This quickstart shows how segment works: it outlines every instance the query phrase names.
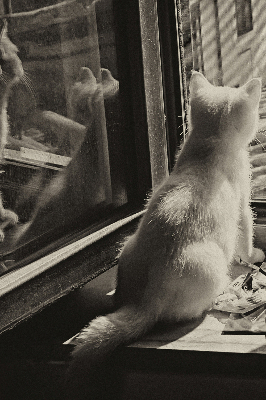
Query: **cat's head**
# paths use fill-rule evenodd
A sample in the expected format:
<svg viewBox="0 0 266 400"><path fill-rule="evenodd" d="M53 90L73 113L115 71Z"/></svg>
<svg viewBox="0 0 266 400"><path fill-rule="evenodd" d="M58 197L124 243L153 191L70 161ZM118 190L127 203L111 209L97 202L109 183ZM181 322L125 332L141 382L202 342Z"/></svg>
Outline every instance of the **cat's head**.
<svg viewBox="0 0 266 400"><path fill-rule="evenodd" d="M256 133L258 118L258 111L261 94L261 80L258 78L253 78L244 85L238 88L223 87L219 86L217 87L210 84L206 78L199 72L193 72L190 84L190 130L198 132L203 136L219 138L245 146L253 139Z"/></svg>
<svg viewBox="0 0 266 400"><path fill-rule="evenodd" d="M5 20L0 34L0 74L4 73L12 79L18 80L24 75L24 71L22 65L22 63L17 54L18 53L18 49L11 41L8 36L7 31L7 23Z"/></svg>

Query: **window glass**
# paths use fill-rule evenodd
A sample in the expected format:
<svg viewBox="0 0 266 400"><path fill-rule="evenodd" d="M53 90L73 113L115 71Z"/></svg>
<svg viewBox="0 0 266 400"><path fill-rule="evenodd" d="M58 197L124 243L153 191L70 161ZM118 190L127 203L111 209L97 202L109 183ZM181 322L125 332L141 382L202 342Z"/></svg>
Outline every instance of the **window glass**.
<svg viewBox="0 0 266 400"><path fill-rule="evenodd" d="M181 0L183 35L185 72L188 82L192 69L202 72L213 85L224 85L234 87L242 85L253 77L260 77L262 81L262 91L259 112L259 124L256 138L250 147L252 170L253 201L266 200L266 158L265 154L266 144L266 53L265 48L266 26L265 22L266 16L266 5L264 0L185 0Z"/></svg>
<svg viewBox="0 0 266 400"><path fill-rule="evenodd" d="M0 0L1 24L0 51L2 72L1 77L1 136L6 131L3 122L6 113L9 127L5 148L1 151L3 158L0 175L3 207L0 228L0 252L2 260L0 274L10 270L25 254L23 249L29 245L31 253L65 235L86 227L132 200L132 193L138 189L134 182L134 139L131 134L132 127L129 100L125 103L124 98L132 96L128 89L128 63L121 64L118 53L127 38L121 36L115 10L115 0L58 1L54 0ZM21 64L25 73L20 74Z"/></svg>

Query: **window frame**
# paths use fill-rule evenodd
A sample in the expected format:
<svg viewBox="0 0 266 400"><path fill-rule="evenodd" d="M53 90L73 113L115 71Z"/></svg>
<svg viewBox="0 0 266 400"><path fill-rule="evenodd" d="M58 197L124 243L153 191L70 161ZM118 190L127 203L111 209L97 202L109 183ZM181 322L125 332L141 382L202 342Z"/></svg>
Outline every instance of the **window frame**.
<svg viewBox="0 0 266 400"><path fill-rule="evenodd" d="M114 17L114 33L117 44L117 67L120 79L120 102L123 114L123 144L126 155L124 171L128 201L123 208L136 207L141 205L145 196L151 187L151 174L149 154L149 147L145 93L143 89L144 83L141 44L141 37L138 6L138 2L134 1L126 5L120 0L115 0L113 5ZM58 231L64 229L71 231L79 229L78 222L82 224L81 229L85 229L87 225L89 233L92 225L101 224L103 220L119 212L118 208L107 205L96 210L82 216L77 223L68 222L56 229L51 228L39 238L30 240L18 248L3 254L3 259L7 256L8 258L18 260L15 267L25 264L24 255L40 248L40 241L44 247L43 254L48 246L44 244L51 240L58 241ZM4 178L10 181L15 176L18 163L14 163L7 160L6 165L7 172ZM28 165L21 165L24 177L36 167ZM82 190L81 196L86 213L86 197L89 193ZM82 170L90 170L89 157L83 157L82 162L88 160L88 165L82 165ZM8 182L5 186L9 185L13 188L17 182ZM44 221L40 221L42 229ZM74 166L74 174L77 171Z"/></svg>
<svg viewBox="0 0 266 400"><path fill-rule="evenodd" d="M114 0L114 32L117 42L117 66L120 83L120 103L122 110L122 122L124 130L123 144L126 155L124 173L126 190L129 204L141 204L145 195L151 187L151 175L149 153L149 147L145 93L143 89L144 84L139 21L138 2L134 1L126 6L121 0ZM102 218L109 218L110 214L117 212L112 205L104 204L95 210L87 210L87 203L90 202L91 192L81 189L79 194L82 201L84 214L79 219L83 229L90 224L94 224ZM49 231L36 240L26 237L30 242L21 248L15 249L16 253L27 254L27 248L39 248L39 241L58 240L58 231L78 229L78 225L67 220L67 215L71 215L71 211L63 215L64 224L58 228L49 227ZM17 163L6 160L6 170L5 179L16 175ZM86 152L82 159L86 165L82 164L81 172L90 170L89 158ZM36 167L29 165L21 164L25 176ZM6 186L10 185L12 191L17 182L7 182ZM77 195L69 194L69 202L73 201ZM6 254L13 260L13 249ZM78 171L74 165L74 172L70 171L69 175ZM44 221L40 221L42 230ZM88 179L86 174L83 179ZM14 198L13 192L10 197ZM69 185L71 190L73 185Z"/></svg>
<svg viewBox="0 0 266 400"><path fill-rule="evenodd" d="M82 233L83 246L79 249L74 245L77 238L73 239L72 250L65 248L39 260L34 263L35 273L29 273L31 280L27 279L29 258L21 268L2 276L2 287L7 289L0 299L0 333L3 332L30 317L74 289L78 288L108 269L116 265L118 252L123 239L135 230L139 219L143 212L146 196L150 189L158 185L169 174L169 167L173 165L175 152L172 147L182 140L182 112L179 67L176 18L172 13L173 9L176 15L175 6L173 0L164 0L158 3L161 21L158 21L157 2L140 0L129 1L114 0L114 11L121 24L116 21L116 28L128 36L117 45L122 49L118 59L120 71L124 62L128 63L131 75L128 89L132 90L130 98L125 100L125 107L133 107L133 121L128 121L129 126L133 124L135 133L134 142L135 154L131 155L137 167L136 175L131 181L133 194L129 204L115 211L113 215L101 221ZM176 50L176 57L166 62L167 54L162 52L163 47ZM167 22L176 36L176 40L170 37L168 32L164 34L162 21ZM154 69L154 61L156 60L158 68ZM11 279L15 279L15 284L12 285ZM128 146L132 146L132 138ZM170 70L170 77L166 73ZM150 157L145 156L149 153Z"/></svg>

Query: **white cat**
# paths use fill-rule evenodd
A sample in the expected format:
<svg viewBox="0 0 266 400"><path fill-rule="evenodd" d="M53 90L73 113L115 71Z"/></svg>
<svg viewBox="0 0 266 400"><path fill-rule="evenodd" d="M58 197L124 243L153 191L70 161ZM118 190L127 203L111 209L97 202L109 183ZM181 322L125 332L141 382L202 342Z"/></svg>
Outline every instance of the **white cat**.
<svg viewBox="0 0 266 400"><path fill-rule="evenodd" d="M190 133L176 161L175 167L169 177L159 188L155 190L148 203L146 212L136 232L126 243L119 257L117 287L115 295L116 311L110 314L96 318L75 339L76 346L73 352L67 378L78 385L82 375L89 374L95 363L122 343L129 343L142 335L159 321L172 322L197 318L212 307L212 303L228 283L228 268L236 255L246 262L264 261L264 252L253 247L253 223L250 205L250 166L247 148L255 134L261 88L260 79L253 79L241 88L214 87L198 72L193 72L190 85Z"/></svg>

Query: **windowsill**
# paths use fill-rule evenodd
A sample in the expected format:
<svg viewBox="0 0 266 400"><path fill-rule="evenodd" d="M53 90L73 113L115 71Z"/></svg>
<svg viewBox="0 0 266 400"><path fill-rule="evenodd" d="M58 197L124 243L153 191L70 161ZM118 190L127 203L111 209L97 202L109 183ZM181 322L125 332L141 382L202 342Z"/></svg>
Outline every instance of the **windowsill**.
<svg viewBox="0 0 266 400"><path fill-rule="evenodd" d="M148 335L143 339L129 346L135 348L144 348L166 350L177 350L210 352L229 353L255 353L266 354L266 341L264 333L258 334L239 332L232 332L229 334L224 333L224 326L229 317L229 313L210 311L203 320L197 321L193 323L188 323L178 327L171 327L166 330L154 332Z"/></svg>
<svg viewBox="0 0 266 400"><path fill-rule="evenodd" d="M120 229L105 230L101 238L93 240L90 246L84 247L67 259L63 259L54 268L50 268L22 285L8 292L0 300L1 304L0 311L0 332L2 333L33 316L59 299L64 297L72 292L72 296L76 299L75 307L79 309L80 305L86 305L84 326L88 321L87 316L94 312L98 314L97 307L105 302L110 302L110 296L106 296L114 287L106 286L102 283L107 270L115 266L117 262L116 257L118 253L118 244L135 231L138 219L132 219L130 223L126 218L127 223L123 224L120 220ZM210 312L205 319L196 322L173 327L168 326L162 330L158 328L140 340L124 349L125 353L133 354L148 350L172 350L189 352L247 354L251 353L262 354L266 352L265 335L232 334L228 335L223 332L228 314L219 312ZM244 272L242 267L237 267L234 271L233 278ZM260 225L255 227L266 232L266 225ZM263 235L259 234L257 238L257 242L263 241ZM79 291L71 292L76 288L83 286ZM38 343L38 349L42 347L41 343ZM12 333L16 335L16 328ZM60 348L64 347L61 343Z"/></svg>
<svg viewBox="0 0 266 400"><path fill-rule="evenodd" d="M195 321L181 324L167 325L163 324L159 326L139 340L135 342L118 352L124 360L126 354L134 356L134 354L150 351L155 350L170 350L190 352L246 354L266 354L266 340L265 336L266 332L257 333L253 333L249 331L230 331L226 325L231 314L215 310L210 310L202 319ZM256 245L260 244L265 251L266 225L256 225ZM238 264L232 266L230 273L232 280L236 279L239 275L249 273L250 269ZM88 287L84 287L79 294L82 303L90 304L90 283ZM111 293L105 293L107 298Z"/></svg>
<svg viewBox="0 0 266 400"><path fill-rule="evenodd" d="M137 351L142 349L159 350L171 350L195 352L234 353L247 353L266 354L266 344L265 333L235 332L225 331L225 325L229 317L229 313L212 310L199 320L184 323L169 325L165 324L159 325L143 337L126 347L127 351ZM116 274L117 269L115 266L89 282L79 290L71 294L71 306L67 305L63 306L66 314L61 315L61 318L72 319L71 313L83 315L84 325L96 316L106 313L112 306L112 293L115 288ZM54 331L57 331L56 320L53 327L46 318L49 326L41 327L41 335L45 329L49 332L44 334L48 337L51 336L57 344L61 342L60 347L66 351L61 350L58 354L67 354L67 350L68 346L62 344L70 333L66 331L63 332L64 339L58 337L55 339ZM40 335L37 323L33 332L29 332L28 338L33 347L37 345L38 349L46 345L46 339L43 344L38 336ZM249 269L243 266L233 265L231 274L233 279L243 273L247 273ZM75 325L73 319L71 325Z"/></svg>
<svg viewBox="0 0 266 400"><path fill-rule="evenodd" d="M91 234L37 261L1 277L0 282L0 288L2 297L0 297L0 333L33 315L58 299L63 297L69 293L74 289L82 286L113 266L117 264L117 257L119 250L119 243L122 243L125 237L133 233L136 228L139 218L144 211L139 211ZM266 223L255 225L255 242L256 246L266 250Z"/></svg>
<svg viewBox="0 0 266 400"><path fill-rule="evenodd" d="M247 331L243 332L230 331L226 326L230 313L215 310L211 310L201 319L195 321L179 324L167 325L163 324L158 326L139 340L129 345L128 349L136 349L193 351L227 353L249 353L266 354L266 344L265 333L254 333ZM95 302L95 295L92 295L93 289L90 282L88 286L83 288L78 295L81 304L89 304ZM234 281L239 275L249 273L250 269L236 263L231 269L230 275ZM110 295L110 289L114 289L115 280L113 280L113 287L109 288L105 294L107 303ZM102 283L103 289L98 293L102 298L104 289L104 283ZM98 280L104 282L103 277L98 278Z"/></svg>
<svg viewBox="0 0 266 400"><path fill-rule="evenodd" d="M113 384L122 385L124 396L115 398L128 399L146 398L137 391L144 390L149 379L167 384L163 393L168 396L169 380L173 379L173 385L179 385L179 379L189 379L192 385L201 385L201 379L215 379L219 376L226 388L229 398L239 398L230 396L231 384L235 385L252 379L252 383L256 394L258 390L257 380L264 379L264 372L261 366L266 350L266 341L264 335L233 334L227 335L223 333L224 323L229 314L210 312L204 319L182 325L158 327L144 337L129 346L121 347L112 357L112 370L116 371ZM50 320L46 317L40 322L34 323L38 316L33 319L33 325L26 325L24 330L19 327L10 332L12 338L8 342L0 341L1 355L1 365L5 367L5 363L24 366L17 374L31 374L33 370L49 383L63 376L64 372L67 367L70 348L62 344L65 339L61 340L55 335L57 320L57 315L73 324L73 315L83 308L84 320L84 325L92 318L97 315L102 314L111 297L108 293L114 288L115 280L115 268L102 274L71 295L72 301L69 307L64 304L56 311L50 312ZM153 385L154 398L162 398L159 394L162 388ZM50 340L42 336L44 329L48 329L50 333ZM237 268L234 274L238 275L241 271ZM56 388L60 387L60 382L56 382ZM227 388L227 378L231 380ZM126 391L133 389L132 395ZM176 394L172 398L169 394L169 399L175 399ZM65 336L67 329L62 329ZM195 384L195 376L199 382ZM205 387L206 395L209 389ZM204 396L194 398L208 398Z"/></svg>

